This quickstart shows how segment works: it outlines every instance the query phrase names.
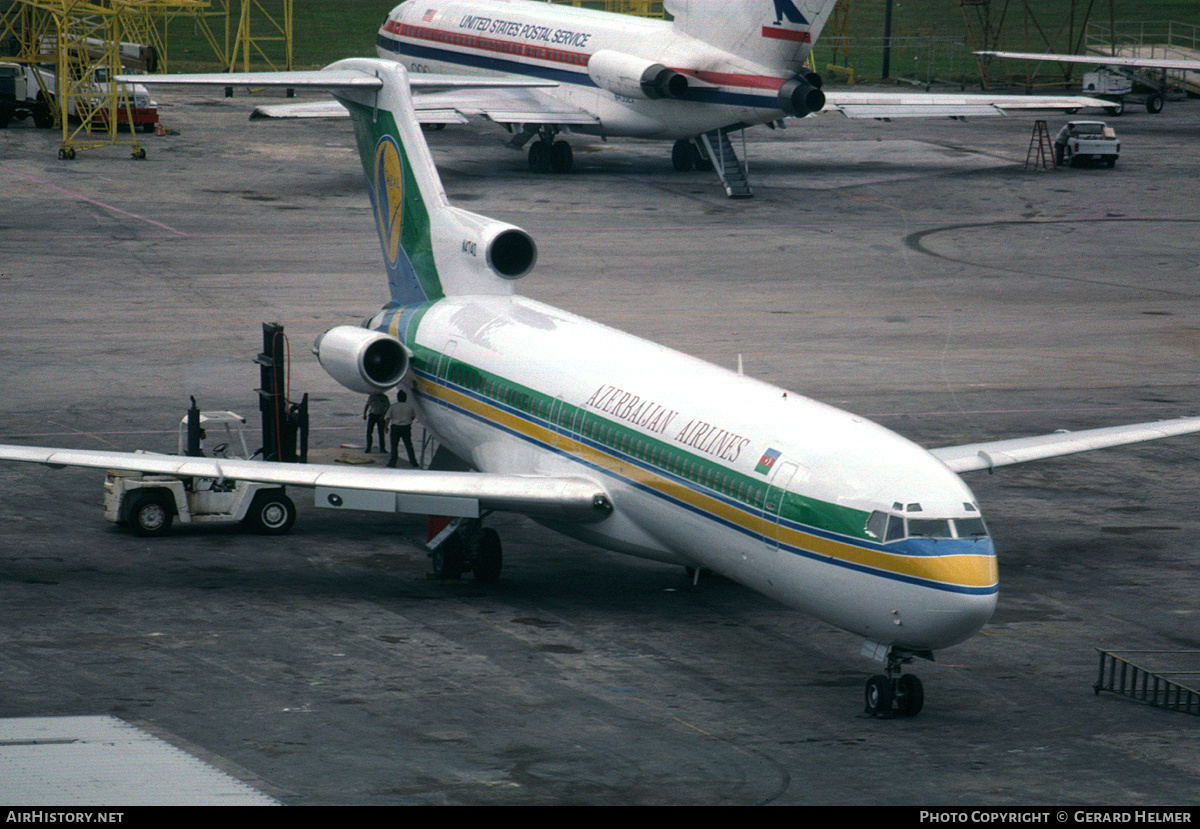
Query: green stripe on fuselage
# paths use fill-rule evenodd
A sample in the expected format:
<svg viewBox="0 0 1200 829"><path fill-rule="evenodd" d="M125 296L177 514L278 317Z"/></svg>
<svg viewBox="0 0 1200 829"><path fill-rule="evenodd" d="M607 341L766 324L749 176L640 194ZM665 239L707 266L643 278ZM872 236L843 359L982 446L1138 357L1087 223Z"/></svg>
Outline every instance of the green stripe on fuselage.
<svg viewBox="0 0 1200 829"><path fill-rule="evenodd" d="M601 416L596 411L571 404L472 365L410 341L416 369L445 383L464 388L490 405L514 411L527 437L539 439L530 432L547 428L563 430L566 439L585 442L613 464L628 463L628 458L651 468L656 476L680 478L696 487L710 490L733 502L749 516L739 523L746 529L758 534L768 487L767 480L734 470L695 453L683 450L679 444L647 435L621 422ZM865 531L867 512L829 503L788 491L783 496L781 519L818 531L873 542ZM774 523L773 513L767 519Z"/></svg>

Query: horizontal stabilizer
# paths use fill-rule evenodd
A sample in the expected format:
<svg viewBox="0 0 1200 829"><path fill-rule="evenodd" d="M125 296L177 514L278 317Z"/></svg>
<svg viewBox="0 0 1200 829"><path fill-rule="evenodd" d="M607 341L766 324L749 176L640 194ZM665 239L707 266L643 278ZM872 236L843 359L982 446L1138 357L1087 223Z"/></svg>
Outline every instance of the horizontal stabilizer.
<svg viewBox="0 0 1200 829"><path fill-rule="evenodd" d="M1092 450L1157 439L1200 431L1200 417L1195 417L1070 432L1066 431L1045 435L930 449L932 454L956 472L981 470Z"/></svg>

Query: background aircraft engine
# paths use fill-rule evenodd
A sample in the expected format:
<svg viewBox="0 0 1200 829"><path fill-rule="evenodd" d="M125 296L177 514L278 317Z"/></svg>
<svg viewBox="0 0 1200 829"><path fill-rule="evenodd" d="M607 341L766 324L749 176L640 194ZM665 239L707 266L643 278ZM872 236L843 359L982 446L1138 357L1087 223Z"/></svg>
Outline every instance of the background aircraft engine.
<svg viewBox="0 0 1200 829"><path fill-rule="evenodd" d="M461 256L468 267L486 272L505 280L516 280L527 274L536 262L537 251L535 242L527 232L515 226L493 220L461 209L447 208L455 215L460 238L446 240L451 249Z"/></svg>
<svg viewBox="0 0 1200 829"><path fill-rule="evenodd" d="M688 82L685 76L661 64L614 50L603 49L596 52L590 57L587 66L589 76L600 87L615 94L626 97L647 99L684 98L688 89Z"/></svg>
<svg viewBox="0 0 1200 829"><path fill-rule="evenodd" d="M365 394L389 389L397 385L409 370L411 354L399 340L386 334L355 326L343 325L330 329L317 338L312 349L323 368L337 381L351 390Z"/></svg>
<svg viewBox="0 0 1200 829"><path fill-rule="evenodd" d="M816 73L806 72L784 82L779 91L780 108L786 113L798 117L802 117L821 110L825 104L825 94L821 91L822 79Z"/></svg>

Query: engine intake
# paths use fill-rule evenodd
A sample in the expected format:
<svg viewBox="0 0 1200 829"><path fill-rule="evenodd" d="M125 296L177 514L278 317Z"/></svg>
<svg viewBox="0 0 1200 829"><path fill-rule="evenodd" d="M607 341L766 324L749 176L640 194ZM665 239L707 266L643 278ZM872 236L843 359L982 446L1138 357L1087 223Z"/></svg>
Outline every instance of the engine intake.
<svg viewBox="0 0 1200 829"><path fill-rule="evenodd" d="M601 88L623 97L650 99L684 98L688 90L688 80L685 76L661 64L614 50L603 49L596 52L589 58L587 66L589 77Z"/></svg>
<svg viewBox="0 0 1200 829"><path fill-rule="evenodd" d="M806 72L784 82L779 91L778 97L781 109L790 116L803 117L821 110L825 104L825 95L821 90L822 78L814 72Z"/></svg>
<svg viewBox="0 0 1200 829"><path fill-rule="evenodd" d="M387 390L399 384L408 371L411 359L410 351L397 339L384 333L355 326L345 325L335 327L318 336L312 349L322 366L334 379L351 390L365 394Z"/></svg>

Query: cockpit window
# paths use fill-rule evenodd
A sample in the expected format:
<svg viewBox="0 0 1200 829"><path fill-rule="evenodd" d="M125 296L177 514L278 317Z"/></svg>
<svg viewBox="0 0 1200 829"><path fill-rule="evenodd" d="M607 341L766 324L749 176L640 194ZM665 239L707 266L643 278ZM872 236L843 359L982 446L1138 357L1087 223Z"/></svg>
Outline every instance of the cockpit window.
<svg viewBox="0 0 1200 829"><path fill-rule="evenodd" d="M958 537L962 538L975 537L986 537L988 533L982 519L978 518L957 518L955 522Z"/></svg>
<svg viewBox="0 0 1200 829"><path fill-rule="evenodd" d="M913 537L946 538L952 538L949 519L919 519L909 518L908 523L908 536Z"/></svg>
<svg viewBox="0 0 1200 829"><path fill-rule="evenodd" d="M964 539L977 538L985 538L989 535L982 519L977 517L966 517L951 519L917 518L891 514L876 510L869 515L865 528L868 534L886 543L902 540L906 538Z"/></svg>

